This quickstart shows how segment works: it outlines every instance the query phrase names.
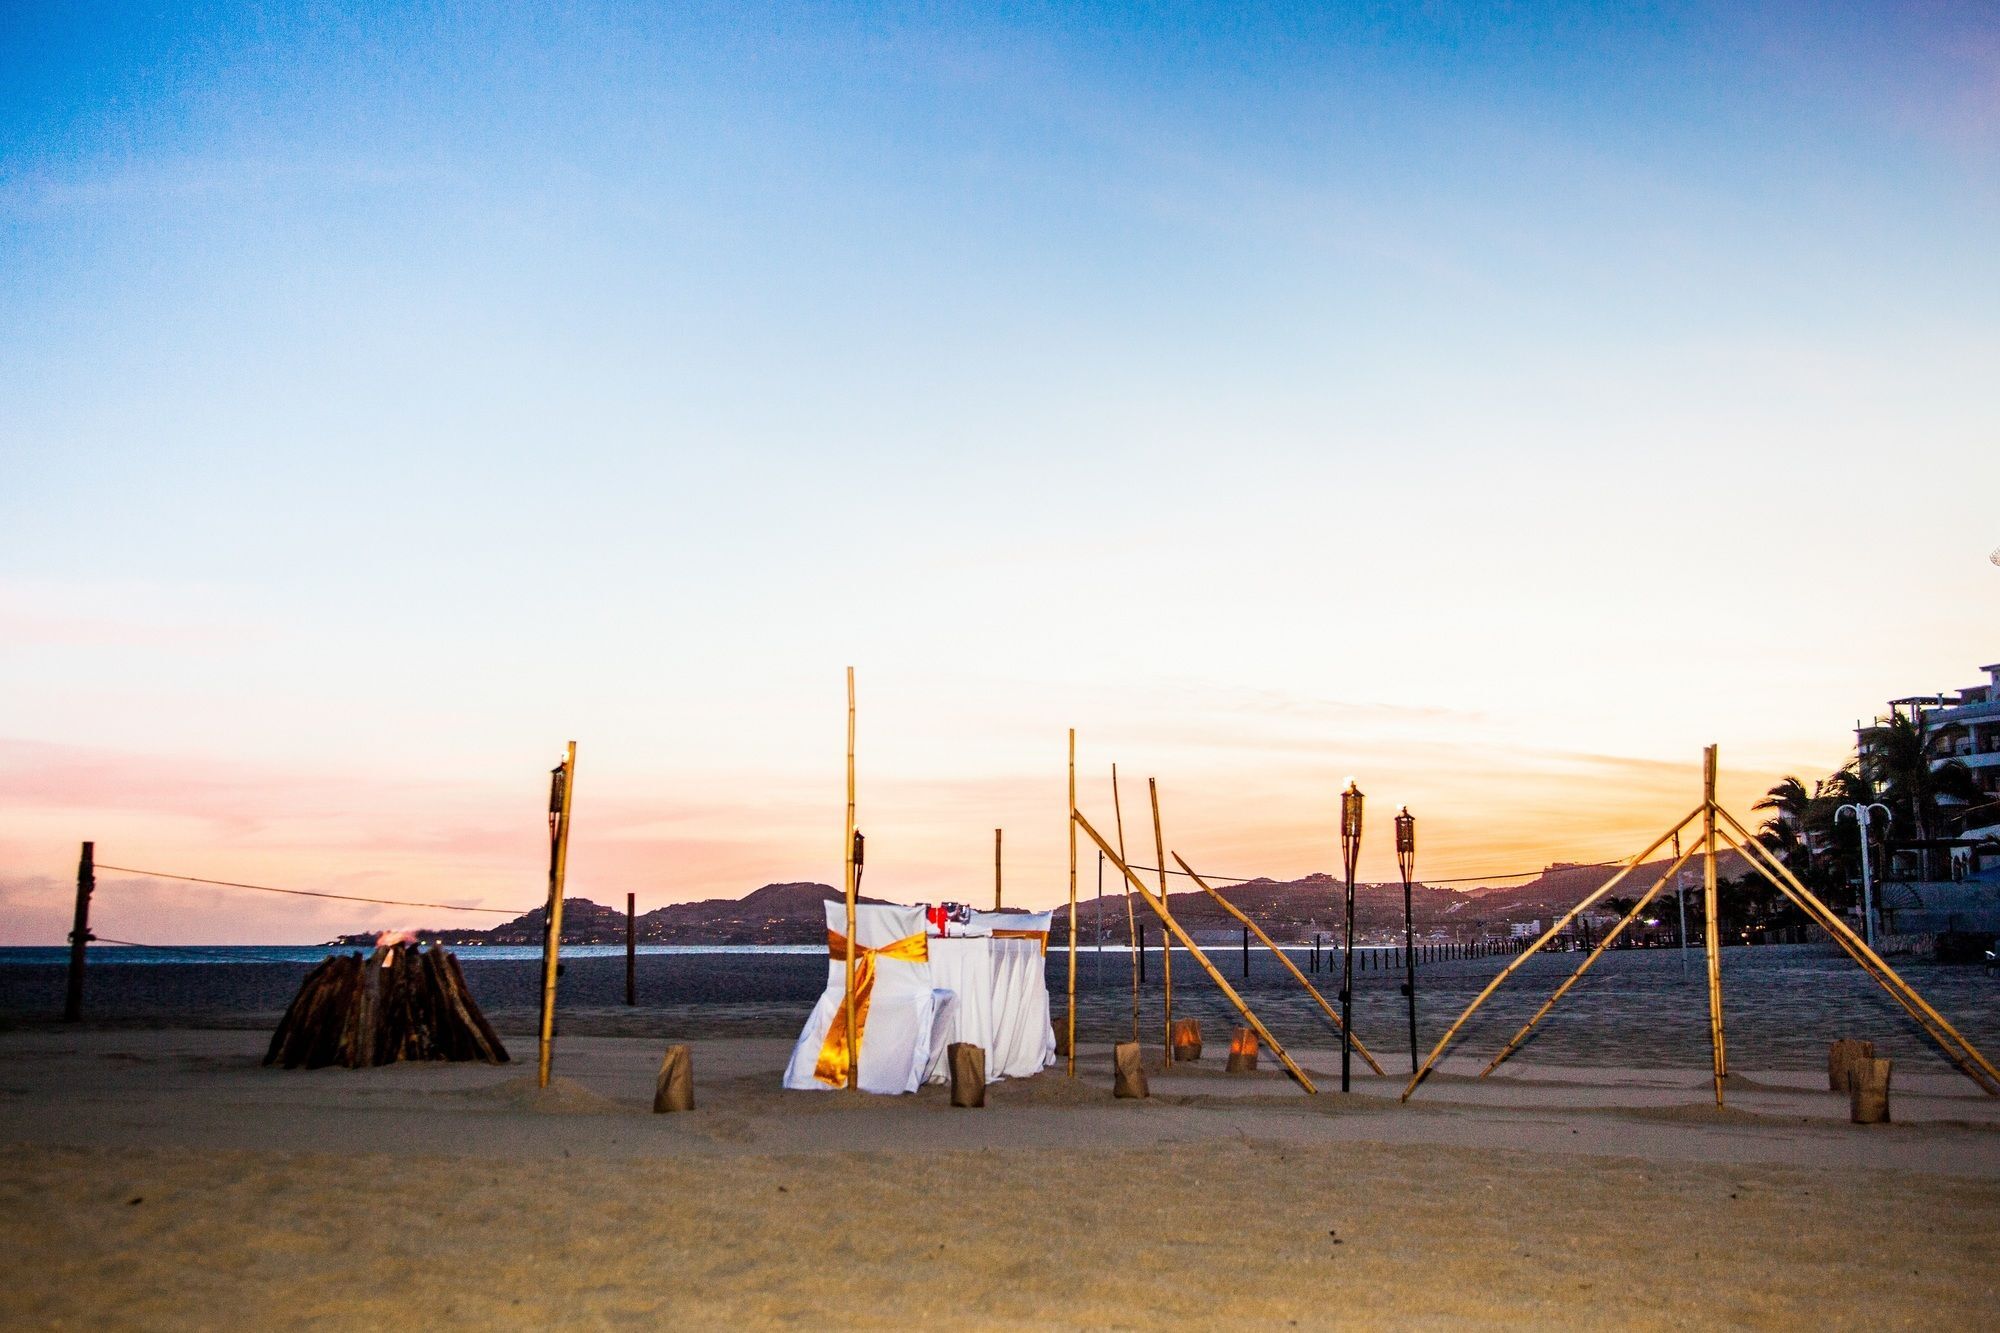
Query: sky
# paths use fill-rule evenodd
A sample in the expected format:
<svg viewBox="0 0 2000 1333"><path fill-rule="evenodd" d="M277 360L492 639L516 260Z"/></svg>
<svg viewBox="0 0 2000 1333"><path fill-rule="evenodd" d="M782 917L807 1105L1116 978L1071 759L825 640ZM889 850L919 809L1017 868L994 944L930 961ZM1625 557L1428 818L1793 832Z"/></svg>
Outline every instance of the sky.
<svg viewBox="0 0 2000 1333"><path fill-rule="evenodd" d="M1116 762L1129 840L1150 853L1145 779L1157 777L1166 846L1216 874L1290 876L1337 866L1336 793L1351 774L1370 798L1362 877L1394 877L1389 815L1403 801L1419 816L1419 876L1453 878L1629 855L1698 800L1701 747L1720 744L1724 799L1741 811L1780 774L1829 772L1887 698L1975 683L2000 651L2000 139L2000 16L1975 5L782 6L18 5L0 15L0 943L61 942L80 840L109 865L342 893L526 909L544 895L547 769L579 743L570 893L640 908L840 874L846 667L856 668L865 889L891 898L985 900L1003 826L1008 902L1049 907L1065 896L1066 730L1076 728L1080 807L1108 831ZM150 943L315 941L340 931L494 921L104 875L93 911L98 934Z"/></svg>

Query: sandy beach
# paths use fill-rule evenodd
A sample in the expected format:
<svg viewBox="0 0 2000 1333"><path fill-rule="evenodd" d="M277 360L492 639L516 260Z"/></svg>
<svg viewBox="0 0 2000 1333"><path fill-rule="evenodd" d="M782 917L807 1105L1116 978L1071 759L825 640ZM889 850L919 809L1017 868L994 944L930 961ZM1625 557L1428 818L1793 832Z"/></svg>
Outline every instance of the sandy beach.
<svg viewBox="0 0 2000 1333"><path fill-rule="evenodd" d="M531 1063L284 1072L262 1068L261 1011L198 1025L165 1006L69 1031L20 1014L0 1037L0 1237L17 1261L0 1313L13 1326L214 1327L423 1323L597 1327L639 1323L1112 1327L1547 1324L1566 1326L1982 1326L2000 1305L2000 1263L1987 1243L2000 1217L2000 1103L1902 1037L1892 1125L1851 1126L1844 1098L1823 1090L1827 1035L1899 1036L1856 995L1837 1034L1815 959L1729 955L1743 995L1727 1111L1712 1106L1700 1010L1682 1010L1673 959L1633 956L1542 1043L1484 1082L1473 1077L1506 1025L1498 1019L1404 1106L1401 1078L1365 1075L1340 1095L1337 1050L1261 986L1324 1093L1308 1098L1279 1073L1222 1074L1219 1021L1206 1061L1154 1072L1150 1101L1113 1100L1107 1031L1081 1047L1078 1072L994 1085L987 1109L954 1110L939 1087L905 1099L782 1092L777 1079L803 1006L794 999L682 998L625 1011L581 967L549 1092L533 1089ZM695 1044L698 1109L684 1116L650 1114L653 1072L668 1040ZM1973 1041L1997 1044L1978 971L1937 969ZM1385 1065L1408 1068L1389 1023L1393 976L1365 991ZM1088 1029L1129 1025L1129 998L1111 985L1084 988ZM522 1009L475 968L517 1056L534 1050ZM99 1000L180 983L137 967L101 970ZM1445 993L1491 971L1437 979L1426 1027L1447 1018ZM1183 1003L1205 1014L1213 989L1187 983ZM241 1002L261 983L242 975L220 981Z"/></svg>

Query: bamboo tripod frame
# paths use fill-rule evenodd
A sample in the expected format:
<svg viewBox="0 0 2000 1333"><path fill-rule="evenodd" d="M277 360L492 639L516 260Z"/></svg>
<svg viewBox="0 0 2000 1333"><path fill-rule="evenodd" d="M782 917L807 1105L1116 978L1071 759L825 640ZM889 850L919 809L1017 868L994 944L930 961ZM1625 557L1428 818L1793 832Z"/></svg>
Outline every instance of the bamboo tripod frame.
<svg viewBox="0 0 2000 1333"><path fill-rule="evenodd" d="M1162 943L1162 965L1164 1008L1164 1025L1163 1044L1165 1065L1171 1066L1174 1062L1173 1049L1173 991L1171 941L1163 936ZM1149 777L1148 785L1153 827L1156 845L1156 866L1158 870L1160 903L1164 905L1168 894L1167 874L1156 781Z"/></svg>
<svg viewBox="0 0 2000 1333"><path fill-rule="evenodd" d="M1138 1042L1140 1038L1141 958L1135 910L1132 899L1132 885L1128 882L1123 883L1128 929L1132 1008L1132 1041ZM1118 848L1117 855L1122 862L1125 854L1125 845L1117 769L1115 763L1111 767L1112 789ZM1070 806L1073 814L1076 808L1073 800Z"/></svg>
<svg viewBox="0 0 2000 1333"><path fill-rule="evenodd" d="M854 856L854 842L856 819L856 781L855 758L856 716L854 671L851 666L846 669L847 706L846 752L846 797L843 847L844 863L843 883L846 937L845 984L843 998L843 1017L849 1066L846 1077L848 1090L859 1091L859 1055L857 1039L854 988L858 942L856 937L857 891Z"/></svg>
<svg viewBox="0 0 2000 1333"><path fill-rule="evenodd" d="M554 851L551 861L549 892L545 921L547 945L544 956L542 1004L539 1025L537 1075L538 1087L547 1088L550 1079L553 1053L554 1023L566 866L574 785L576 742L570 741L567 746L561 771L563 784L554 837Z"/></svg>
<svg viewBox="0 0 2000 1333"><path fill-rule="evenodd" d="M1251 932L1278 960L1315 1001L1338 1031L1343 1027L1339 1014L1285 953L1252 918L1231 903L1197 874L1177 852L1172 856L1184 873L1226 912ZM1353 1047L1379 1076L1385 1072L1357 1035L1353 1040Z"/></svg>
<svg viewBox="0 0 2000 1333"><path fill-rule="evenodd" d="M1281 1044L1268 1031L1242 998L1173 917L1163 897L1157 901L1123 858L1117 854L1079 811L1072 808L1071 818L1112 861L1127 883L1160 919L1164 931L1183 945L1263 1042L1276 1055L1293 1079L1310 1095L1318 1091L1309 1077L1292 1059Z"/></svg>
<svg viewBox="0 0 2000 1333"><path fill-rule="evenodd" d="M1715 799L1716 747L1704 751L1704 801L1602 885L1569 910L1485 987L1443 1035L1401 1095L1406 1102L1469 1018L1521 965L1697 818L1702 821L1702 842L1688 846L1480 1074L1483 1078L1518 1049L1533 1029L1693 857L1702 855L1708 1003L1716 1105L1722 1107L1727 1069L1720 971L1720 942L1716 858L1718 846L1734 851L1827 933L1875 981L1890 994L1957 1067L1990 1095L2000 1095L2000 1071L1909 985ZM1717 827L1725 823L1735 837Z"/></svg>
<svg viewBox="0 0 2000 1333"><path fill-rule="evenodd" d="M1068 842L1068 955L1066 1025L1066 1075L1072 1079L1075 1075L1077 940L1077 842L1075 824L1066 819ZM1076 732L1072 727L1068 732L1068 805L1073 811L1076 800Z"/></svg>

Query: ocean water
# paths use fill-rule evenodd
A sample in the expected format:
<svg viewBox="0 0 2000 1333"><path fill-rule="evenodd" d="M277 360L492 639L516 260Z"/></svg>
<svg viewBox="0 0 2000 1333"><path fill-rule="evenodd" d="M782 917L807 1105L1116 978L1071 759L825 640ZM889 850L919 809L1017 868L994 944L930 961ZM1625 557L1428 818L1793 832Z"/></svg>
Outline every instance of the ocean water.
<svg viewBox="0 0 2000 1333"><path fill-rule="evenodd" d="M333 954L356 951L355 946L309 945L305 946L233 945L127 946L93 943L88 952L88 965L141 965L171 963L316 963ZM826 954L826 945L673 945L642 944L635 947L639 955L686 955L741 954L753 955ZM540 959L541 949L536 945L448 945L462 963ZM67 965L70 951L67 946L0 946L0 965ZM624 944L575 944L562 946L562 959L624 956Z"/></svg>

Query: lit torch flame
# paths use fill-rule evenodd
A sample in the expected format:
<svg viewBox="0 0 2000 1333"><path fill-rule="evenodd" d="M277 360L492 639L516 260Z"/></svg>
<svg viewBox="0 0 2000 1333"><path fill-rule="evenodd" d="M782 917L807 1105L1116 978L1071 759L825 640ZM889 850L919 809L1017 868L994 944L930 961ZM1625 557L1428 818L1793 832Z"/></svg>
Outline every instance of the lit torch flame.
<svg viewBox="0 0 2000 1333"><path fill-rule="evenodd" d="M395 955L393 951L394 946L413 944L418 941L417 932L409 930L382 931L376 938L376 947L378 951L390 951L384 953L383 964L385 968L392 967Z"/></svg>

